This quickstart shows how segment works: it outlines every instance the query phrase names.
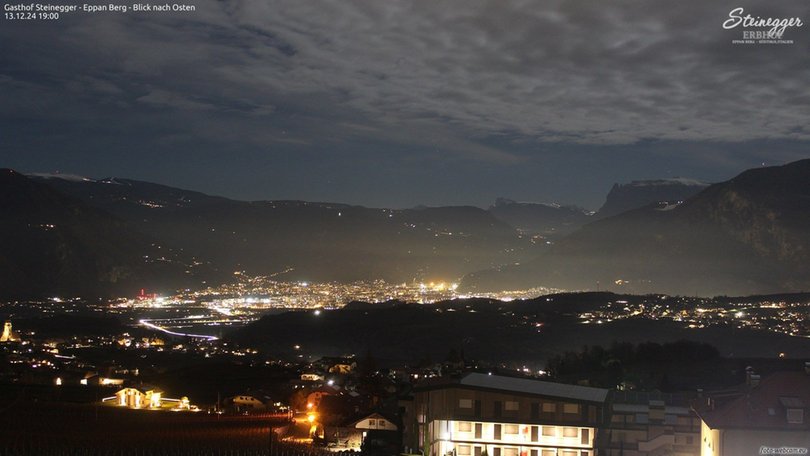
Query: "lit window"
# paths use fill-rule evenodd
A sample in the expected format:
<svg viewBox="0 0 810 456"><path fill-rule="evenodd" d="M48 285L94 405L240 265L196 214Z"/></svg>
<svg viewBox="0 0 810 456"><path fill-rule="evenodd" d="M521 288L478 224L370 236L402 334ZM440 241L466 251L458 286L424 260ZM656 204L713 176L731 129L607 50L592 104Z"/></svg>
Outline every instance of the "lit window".
<svg viewBox="0 0 810 456"><path fill-rule="evenodd" d="M459 445L457 448L457 454L461 456L467 456L471 455L471 446L469 445Z"/></svg>
<svg viewBox="0 0 810 456"><path fill-rule="evenodd" d="M563 436L566 437L578 437L579 433L579 429L577 428L573 428L567 427L563 429Z"/></svg>
<svg viewBox="0 0 810 456"><path fill-rule="evenodd" d="M556 450L543 450L542 452L542 456L557 456Z"/></svg>
<svg viewBox="0 0 810 456"><path fill-rule="evenodd" d="M369 426L375 426L376 424L376 420L374 419L369 419Z"/></svg>
<svg viewBox="0 0 810 456"><path fill-rule="evenodd" d="M518 456L518 449L516 448L504 448L502 455L505 456Z"/></svg>
<svg viewBox="0 0 810 456"><path fill-rule="evenodd" d="M556 427L552 426L543 426L542 429L542 435L545 436L556 436L557 434Z"/></svg>
<svg viewBox="0 0 810 456"><path fill-rule="evenodd" d="M519 403L516 401L506 401L504 404L504 410L509 411L517 411L519 408Z"/></svg>
<svg viewBox="0 0 810 456"><path fill-rule="evenodd" d="M458 428L459 432L471 432L472 430L472 423L468 422L459 422L458 424Z"/></svg>
<svg viewBox="0 0 810 456"><path fill-rule="evenodd" d="M514 425L506 424L508 425L504 425L504 433L507 434L518 434L519 430L519 429L518 425Z"/></svg>
<svg viewBox="0 0 810 456"><path fill-rule="evenodd" d="M551 403L547 402L542 404L542 411L545 413L555 413L556 411L556 403Z"/></svg>
<svg viewBox="0 0 810 456"><path fill-rule="evenodd" d="M472 408L472 400L470 399L460 399L459 402L459 408L468 408L466 409Z"/></svg>
<svg viewBox="0 0 810 456"><path fill-rule="evenodd" d="M563 412L567 414L575 414L579 413L579 404L575 404L565 403L563 407Z"/></svg>

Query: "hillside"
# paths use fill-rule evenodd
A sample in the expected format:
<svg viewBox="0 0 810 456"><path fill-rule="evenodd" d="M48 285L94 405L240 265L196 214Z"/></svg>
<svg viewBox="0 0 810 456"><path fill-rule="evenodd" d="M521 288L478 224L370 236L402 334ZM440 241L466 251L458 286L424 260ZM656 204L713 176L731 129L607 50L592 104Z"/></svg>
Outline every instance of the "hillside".
<svg viewBox="0 0 810 456"><path fill-rule="evenodd" d="M5 241L0 244L0 299L19 299L80 296L88 297L132 294L139 289L159 290L197 282L195 268L182 261L181 256L146 236L136 233L123 221L101 210L89 207L81 202L11 170L3 169L0 173L0 236Z"/></svg>
<svg viewBox="0 0 810 456"><path fill-rule="evenodd" d="M539 258L522 265L475 273L464 279L463 287L472 290L540 285L571 289L608 289L634 293L655 292L690 295L745 294L810 290L810 159L781 166L748 170L730 181L713 185L679 205L653 205L596 221L561 240Z"/></svg>
<svg viewBox="0 0 810 456"><path fill-rule="evenodd" d="M384 279L388 281L433 280L456 280L468 272L529 259L537 255L539 247L485 210L473 207L423 207L400 210L367 208L342 204L295 201L237 201L150 183L118 178L97 180L83 179L63 179L58 177L37 177L41 181L90 205L110 212L128 222L141 233L217 265L222 270L243 270L253 274L264 275L287 271L280 277L289 280L337 280Z"/></svg>

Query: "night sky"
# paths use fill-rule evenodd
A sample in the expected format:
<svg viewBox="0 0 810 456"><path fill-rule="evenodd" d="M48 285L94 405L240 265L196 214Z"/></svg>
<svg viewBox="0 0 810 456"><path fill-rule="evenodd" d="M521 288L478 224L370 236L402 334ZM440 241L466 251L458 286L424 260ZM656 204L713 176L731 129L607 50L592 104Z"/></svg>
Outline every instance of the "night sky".
<svg viewBox="0 0 810 456"><path fill-rule="evenodd" d="M803 0L780 1L447 1L349 0L230 1L188 0L198 10L185 13L75 13L54 21L2 21L0 34L0 165L24 172L60 172L95 177L130 177L242 199L298 199L393 207L462 204L489 206L498 195L524 201L556 202L598 209L613 182L680 176L712 182L730 178L746 168L783 163L810 156L810 3ZM807 25L784 32L794 45L735 45L730 41L742 38L743 27L726 30L722 25L736 6L757 17L800 17Z"/></svg>

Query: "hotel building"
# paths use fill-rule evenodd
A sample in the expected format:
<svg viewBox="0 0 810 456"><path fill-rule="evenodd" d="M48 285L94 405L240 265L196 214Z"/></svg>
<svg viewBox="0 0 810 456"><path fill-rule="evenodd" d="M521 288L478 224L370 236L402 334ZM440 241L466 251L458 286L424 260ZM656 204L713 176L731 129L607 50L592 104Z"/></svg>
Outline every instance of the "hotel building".
<svg viewBox="0 0 810 456"><path fill-rule="evenodd" d="M525 379L470 373L460 378L427 380L415 387L412 416L406 416L404 443L407 451L420 452L426 456L593 456L597 430L605 421L607 390L603 389Z"/></svg>

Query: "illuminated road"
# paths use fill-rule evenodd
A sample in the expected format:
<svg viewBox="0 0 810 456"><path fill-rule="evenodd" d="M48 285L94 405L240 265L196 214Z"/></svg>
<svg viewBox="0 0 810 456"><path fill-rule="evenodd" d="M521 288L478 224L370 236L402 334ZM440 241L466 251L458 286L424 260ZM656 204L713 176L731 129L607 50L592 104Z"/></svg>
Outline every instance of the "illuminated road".
<svg viewBox="0 0 810 456"><path fill-rule="evenodd" d="M153 329L172 335L176 336L196 338L203 339L211 341L219 339L215 336L195 334L175 332L154 324L150 321L159 321L157 320L140 319L139 323L151 329Z"/></svg>

